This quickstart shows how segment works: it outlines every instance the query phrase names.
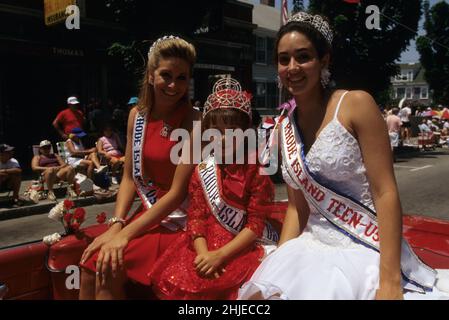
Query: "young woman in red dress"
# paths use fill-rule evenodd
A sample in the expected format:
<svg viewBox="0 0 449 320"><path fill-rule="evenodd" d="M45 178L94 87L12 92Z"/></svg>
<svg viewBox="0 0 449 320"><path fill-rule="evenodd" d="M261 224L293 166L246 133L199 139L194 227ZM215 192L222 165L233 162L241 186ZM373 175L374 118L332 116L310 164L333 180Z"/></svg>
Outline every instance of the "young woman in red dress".
<svg viewBox="0 0 449 320"><path fill-rule="evenodd" d="M84 252L80 264L82 268L80 299L125 299L124 284L129 279L145 285L150 285L147 274L158 256L174 241L182 234L185 226L185 215L180 206L186 197L189 179L194 168L193 164L172 163L170 156L171 149L178 141L170 141L170 133L173 129L182 128L191 132L194 120L200 120L200 114L193 110L188 98L188 86L196 56L194 45L177 37L167 36L157 40L152 46L148 55L148 63L142 84L139 103L130 113L128 121L125 168L116 203L114 215L109 222L109 229L93 241ZM137 192L142 201L142 205L131 217L126 218Z"/></svg>
<svg viewBox="0 0 449 320"><path fill-rule="evenodd" d="M160 299L235 299L240 286L250 278L264 256L264 250L274 246L278 239L278 234L266 220L270 202L275 194L269 176L260 174L258 164L234 164L217 164L217 159L223 159L230 154L234 160L236 152L235 143L229 148L229 140L223 139L222 156L217 155L217 150L197 166L190 180L189 191L191 198L188 210L187 231L176 240L158 260L149 275L153 284L153 289ZM222 79L214 87L214 91L209 97L205 105L203 123L205 129L217 129L223 136L226 129L249 129L251 121L251 112L250 99L247 94L239 90L240 86L234 79Z"/></svg>

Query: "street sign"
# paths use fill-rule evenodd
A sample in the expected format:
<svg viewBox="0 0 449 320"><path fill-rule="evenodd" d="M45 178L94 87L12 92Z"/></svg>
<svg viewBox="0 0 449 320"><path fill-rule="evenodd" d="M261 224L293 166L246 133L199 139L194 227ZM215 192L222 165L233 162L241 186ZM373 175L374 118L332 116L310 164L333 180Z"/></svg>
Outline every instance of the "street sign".
<svg viewBox="0 0 449 320"><path fill-rule="evenodd" d="M71 5L76 5L76 0L44 0L45 23L48 26L54 25L63 22L69 16L66 13L66 8Z"/></svg>

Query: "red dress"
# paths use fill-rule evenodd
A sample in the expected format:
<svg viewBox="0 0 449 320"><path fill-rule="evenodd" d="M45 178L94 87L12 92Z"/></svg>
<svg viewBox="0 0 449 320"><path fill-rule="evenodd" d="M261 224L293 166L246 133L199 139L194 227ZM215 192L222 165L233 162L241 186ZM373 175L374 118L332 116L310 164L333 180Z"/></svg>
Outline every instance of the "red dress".
<svg viewBox="0 0 449 320"><path fill-rule="evenodd" d="M231 241L235 236L221 225L213 215L205 198L197 169L190 180L189 190L191 201L188 211L187 232L180 236L165 252L156 263L149 274L155 291L161 299L236 299L239 287L249 279L258 266L264 254L264 249L255 243L225 263L226 272L216 279L208 279L200 277L194 269L194 260L197 254L193 246L193 237L200 235L204 236L209 250L216 250ZM247 213L246 227L254 231L260 238L264 228L264 223L268 214L268 208L274 194L273 186L268 176L260 176L257 165L242 165L234 164L218 169L218 179L221 186L220 195L228 204L241 209L245 209Z"/></svg>
<svg viewBox="0 0 449 320"><path fill-rule="evenodd" d="M148 270L152 268L155 261L165 250L165 249L183 233L182 229L176 231L172 231L160 225L148 229L145 233L137 238L131 240L124 251L124 262L127 277L142 284L147 285L151 284L150 280L147 275ZM143 155L143 164L146 177L152 180L157 189L157 198L159 199L168 192L172 182L176 167L170 160L170 149L179 142L175 141L170 141L169 137L162 137L161 130L166 126L162 120L154 120L149 117L146 128ZM180 109L173 112L173 117L164 122L174 129L179 128L183 120L190 111L190 107L186 106L179 106ZM97 252L81 266L94 272L96 271L96 261L98 256ZM143 206L140 206L132 216L126 220L130 221L134 220L144 213Z"/></svg>

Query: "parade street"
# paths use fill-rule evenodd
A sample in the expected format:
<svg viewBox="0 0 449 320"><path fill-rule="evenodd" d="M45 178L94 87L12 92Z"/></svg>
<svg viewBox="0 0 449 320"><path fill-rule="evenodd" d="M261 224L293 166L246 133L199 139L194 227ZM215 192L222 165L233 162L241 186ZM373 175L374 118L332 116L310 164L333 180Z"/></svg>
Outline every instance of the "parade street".
<svg viewBox="0 0 449 320"><path fill-rule="evenodd" d="M416 214L440 219L449 220L449 149L445 148L436 151L418 152L407 154L399 154L397 160L394 165L396 177L398 183L404 214ZM38 215L34 215L0 222L0 247L8 246L41 239L46 235L56 232L64 232L61 224L49 219L46 212ZM114 203L86 206L87 218L83 226L88 226L96 223L96 215L102 212L106 212L109 218L113 213ZM286 200L286 189L284 184L276 184L276 200ZM133 208L137 208L139 201L135 201Z"/></svg>

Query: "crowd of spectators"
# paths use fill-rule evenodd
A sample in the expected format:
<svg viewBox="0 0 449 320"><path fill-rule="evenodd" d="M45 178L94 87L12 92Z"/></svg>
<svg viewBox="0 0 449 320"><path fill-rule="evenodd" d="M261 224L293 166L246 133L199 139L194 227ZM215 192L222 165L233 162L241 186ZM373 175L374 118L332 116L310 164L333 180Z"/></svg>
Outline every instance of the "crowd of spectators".
<svg viewBox="0 0 449 320"><path fill-rule="evenodd" d="M76 174L81 174L94 181L99 176L106 177L110 183L115 184L120 182L124 163L124 156L126 145L126 130L129 111L138 103L138 97L131 97L126 106L122 107L109 100L103 104L98 100L90 99L88 104L82 105L76 96L72 96L67 99L67 106L57 114L52 124L61 139L54 144L46 139L34 146L31 168L38 180L47 189L45 198L51 201L56 201L54 187L56 183L63 182L67 183L67 196L71 198L78 196L76 185ZM24 205L26 199L21 198L19 194L22 181L22 168L18 161L13 157L14 147L7 144L0 144L0 192L12 192L12 205L16 207ZM29 196L31 201L37 202L42 198Z"/></svg>

